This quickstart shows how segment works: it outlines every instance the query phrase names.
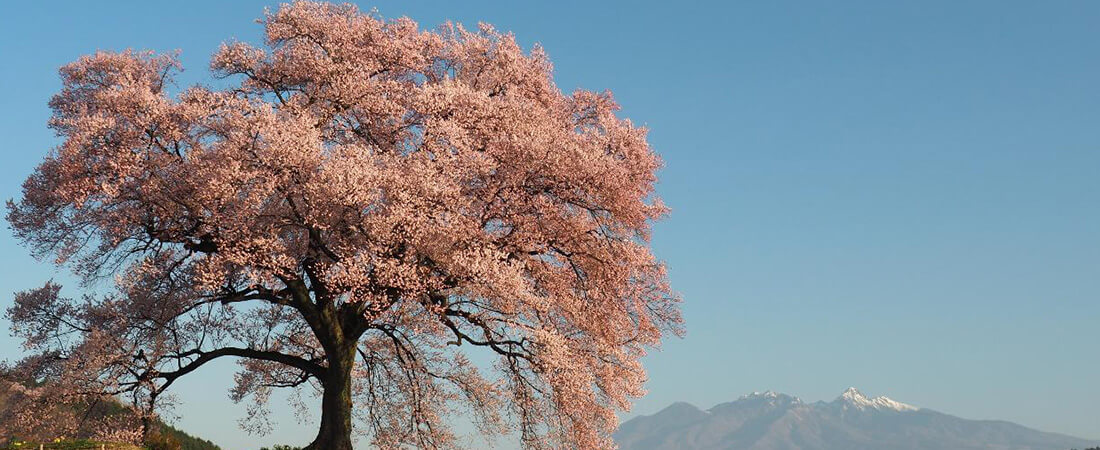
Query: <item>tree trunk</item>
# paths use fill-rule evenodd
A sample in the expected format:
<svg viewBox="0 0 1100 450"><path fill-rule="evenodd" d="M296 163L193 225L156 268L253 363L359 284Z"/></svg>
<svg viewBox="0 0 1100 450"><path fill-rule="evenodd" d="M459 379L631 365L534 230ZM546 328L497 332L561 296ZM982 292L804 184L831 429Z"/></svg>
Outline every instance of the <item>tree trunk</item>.
<svg viewBox="0 0 1100 450"><path fill-rule="evenodd" d="M316 439L304 450L353 450L351 436L352 429L351 372L355 359L355 343L350 343L349 349L330 356L327 376L322 381L323 392L322 397L322 408L320 428Z"/></svg>
<svg viewBox="0 0 1100 450"><path fill-rule="evenodd" d="M147 414L143 412L140 420L141 424L141 437L142 443L148 442L151 434L151 423L150 419Z"/></svg>

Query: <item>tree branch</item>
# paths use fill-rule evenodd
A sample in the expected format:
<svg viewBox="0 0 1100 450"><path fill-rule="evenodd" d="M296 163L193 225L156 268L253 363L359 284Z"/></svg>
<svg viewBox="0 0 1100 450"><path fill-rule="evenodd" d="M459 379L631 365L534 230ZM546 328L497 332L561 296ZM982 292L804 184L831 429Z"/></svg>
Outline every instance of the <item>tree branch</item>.
<svg viewBox="0 0 1100 450"><path fill-rule="evenodd" d="M234 356L268 361L277 362L297 368L310 375L319 378L323 378L328 370L319 364L295 356L277 352L235 347L225 347L207 352L193 351L179 356L199 355L196 359L174 371L156 373L155 377L165 379L166 383L159 389L164 390L177 379L195 370L208 362L221 357Z"/></svg>

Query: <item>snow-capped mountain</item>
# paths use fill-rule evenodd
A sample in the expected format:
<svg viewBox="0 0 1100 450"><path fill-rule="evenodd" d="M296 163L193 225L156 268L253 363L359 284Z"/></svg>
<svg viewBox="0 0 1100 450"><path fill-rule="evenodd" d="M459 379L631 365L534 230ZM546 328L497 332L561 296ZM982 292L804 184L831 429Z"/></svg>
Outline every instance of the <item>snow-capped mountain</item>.
<svg viewBox="0 0 1100 450"><path fill-rule="evenodd" d="M850 387L839 396L837 401L843 408L853 408L861 410L869 409L899 411L917 411L919 408L904 403L898 402L884 396L881 396L871 399L867 397L854 387Z"/></svg>
<svg viewBox="0 0 1100 450"><path fill-rule="evenodd" d="M707 449L758 450L1065 450L1090 447L1100 443L1058 434L1042 432L1004 421L967 420L893 400L884 396L870 398L854 388L849 388L833 401L806 403L796 397L770 391L747 394L735 401L721 404L705 411L683 402L676 403L653 415L636 417L624 423L614 436L622 450Z"/></svg>

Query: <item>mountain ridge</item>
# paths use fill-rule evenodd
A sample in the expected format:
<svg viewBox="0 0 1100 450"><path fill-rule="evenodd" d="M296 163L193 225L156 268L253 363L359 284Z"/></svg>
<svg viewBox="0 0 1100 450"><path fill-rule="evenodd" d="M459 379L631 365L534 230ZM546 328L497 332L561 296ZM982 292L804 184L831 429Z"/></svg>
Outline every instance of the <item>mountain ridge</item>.
<svg viewBox="0 0 1100 450"><path fill-rule="evenodd" d="M685 402L678 402L652 415L636 417L624 423L614 437L623 450L707 449L748 450L924 450L952 449L959 450L1066 450L1100 445L1100 442L1032 429L1003 420L978 420L966 419L900 402L885 396L869 397L854 388L849 388L831 402L819 401L807 404L797 397L771 391L755 392L705 410Z"/></svg>

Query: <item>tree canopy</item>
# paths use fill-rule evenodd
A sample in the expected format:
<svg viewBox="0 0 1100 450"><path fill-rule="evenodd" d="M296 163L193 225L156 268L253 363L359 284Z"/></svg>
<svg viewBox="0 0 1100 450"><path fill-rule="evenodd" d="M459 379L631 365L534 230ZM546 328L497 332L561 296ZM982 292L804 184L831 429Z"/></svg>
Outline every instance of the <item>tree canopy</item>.
<svg viewBox="0 0 1100 450"><path fill-rule="evenodd" d="M265 46L228 42L212 57L211 70L229 86L176 89L172 78L181 67L174 56L132 51L95 53L61 68L63 88L51 101L51 126L62 139L24 183L22 198L9 202L8 221L34 254L70 268L89 285L106 280L110 290L67 299L55 283L17 294L8 318L35 355L25 361L62 396L123 395L152 415L174 381L221 357L240 358L233 399L250 401L248 426L263 431L267 399L273 388L314 388L321 398L320 430L311 448L348 449L353 427L381 448L457 446L447 418L457 411L472 411L483 434L517 432L528 448L609 447L619 411L644 392L640 358L668 332L680 332L679 298L668 285L665 269L649 249L650 224L668 211L653 192L660 160L646 141L646 130L618 117L611 94L578 90L566 95L553 84L551 64L541 47L525 53L512 37L483 24L475 32L451 23L427 32L407 17L390 21L348 5L296 2L265 15ZM495 357L492 368L472 364L464 350L476 348Z"/></svg>

